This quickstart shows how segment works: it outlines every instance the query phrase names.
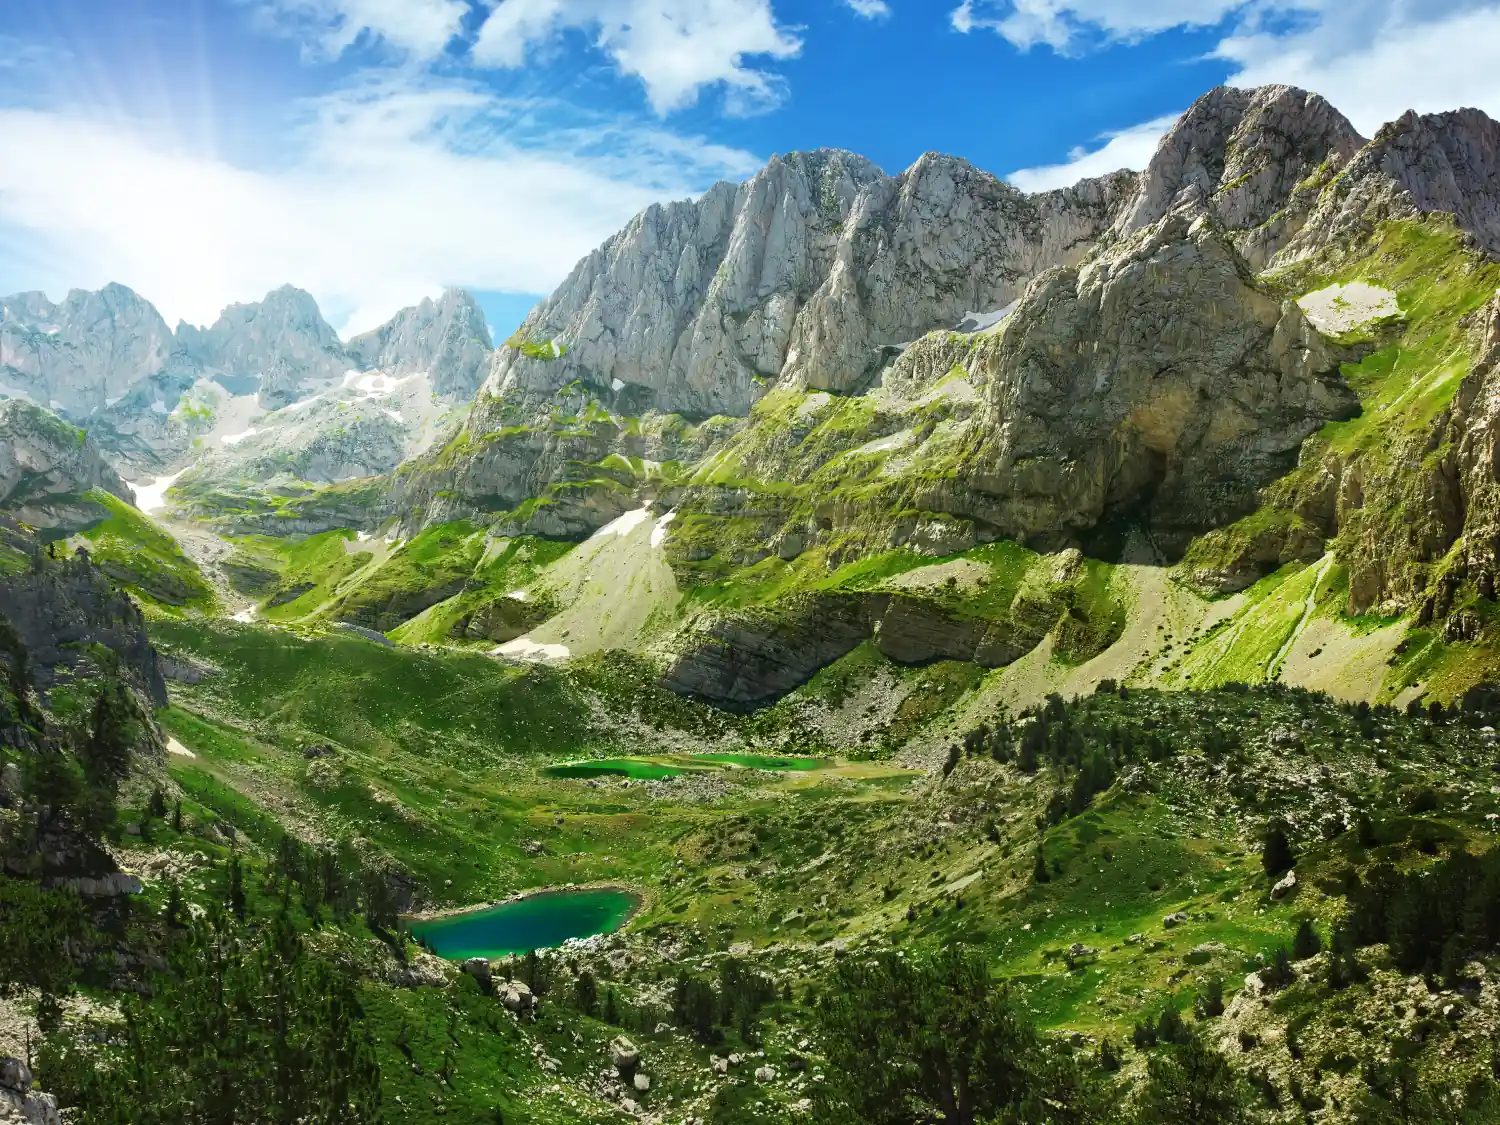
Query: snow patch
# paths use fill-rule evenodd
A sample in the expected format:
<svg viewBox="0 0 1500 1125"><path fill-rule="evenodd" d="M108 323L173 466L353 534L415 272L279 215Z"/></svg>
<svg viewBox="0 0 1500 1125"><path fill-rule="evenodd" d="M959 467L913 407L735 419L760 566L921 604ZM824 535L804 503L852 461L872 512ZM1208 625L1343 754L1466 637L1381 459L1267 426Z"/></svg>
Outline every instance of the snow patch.
<svg viewBox="0 0 1500 1125"><path fill-rule="evenodd" d="M914 432L908 429L872 441L851 452L855 454L873 454L898 450L910 445L914 439Z"/></svg>
<svg viewBox="0 0 1500 1125"><path fill-rule="evenodd" d="M505 597L519 601L524 602L528 599L528 593L524 590L516 590L508 593Z"/></svg>
<svg viewBox="0 0 1500 1125"><path fill-rule="evenodd" d="M954 330L969 333L985 332L995 327L1013 312L1019 303L1018 299L1001 308L989 311L967 312Z"/></svg>
<svg viewBox="0 0 1500 1125"><path fill-rule="evenodd" d="M618 377L612 380L611 388L613 392L618 392L625 387L624 381L620 380Z"/></svg>
<svg viewBox="0 0 1500 1125"><path fill-rule="evenodd" d="M242 623L250 623L255 621L257 612L254 606L236 613L231 616L231 620Z"/></svg>
<svg viewBox="0 0 1500 1125"><path fill-rule="evenodd" d="M659 548L666 538L668 526L673 520L676 514L675 510L669 511L657 520L653 529L650 542L653 548Z"/></svg>
<svg viewBox="0 0 1500 1125"><path fill-rule="evenodd" d="M493 649L490 655L503 656L530 662L549 662L567 660L571 654L567 646L559 644L544 644L533 641L528 637L521 637Z"/></svg>
<svg viewBox="0 0 1500 1125"><path fill-rule="evenodd" d="M169 736L166 743L166 749L171 754L188 758L196 758L196 754L185 746L175 738Z"/></svg>
<svg viewBox="0 0 1500 1125"><path fill-rule="evenodd" d="M156 413L164 415L169 415L170 411L167 407L164 401L160 399L155 399L151 405L151 410Z"/></svg>
<svg viewBox="0 0 1500 1125"><path fill-rule="evenodd" d="M106 398L106 408L111 408L123 400L123 396L119 396L112 398Z"/></svg>
<svg viewBox="0 0 1500 1125"><path fill-rule="evenodd" d="M1341 334L1361 325L1383 318L1398 315L1400 311L1396 293L1360 280L1345 284L1335 284L1305 295L1296 301L1309 321L1322 333Z"/></svg>
<svg viewBox="0 0 1500 1125"><path fill-rule="evenodd" d="M596 531L591 538L601 538L611 535L626 535L649 518L651 512L647 506L625 513Z"/></svg>
<svg viewBox="0 0 1500 1125"><path fill-rule="evenodd" d="M157 477L148 482L130 483L136 497L136 509L149 515L166 507L165 492L186 472L186 468L170 475Z"/></svg>
<svg viewBox="0 0 1500 1125"><path fill-rule="evenodd" d="M247 429L238 433L222 435L220 439L223 445L235 445L261 432L253 426Z"/></svg>

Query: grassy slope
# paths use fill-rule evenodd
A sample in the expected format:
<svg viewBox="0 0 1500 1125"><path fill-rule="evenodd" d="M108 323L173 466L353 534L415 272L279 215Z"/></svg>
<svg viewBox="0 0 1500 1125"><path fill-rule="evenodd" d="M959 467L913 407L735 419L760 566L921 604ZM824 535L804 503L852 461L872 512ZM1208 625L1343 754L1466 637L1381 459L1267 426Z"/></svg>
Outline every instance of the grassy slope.
<svg viewBox="0 0 1500 1125"><path fill-rule="evenodd" d="M570 673L513 670L476 657L424 655L338 637L302 638L284 631L160 621L157 634L177 647L211 653L225 672L200 687L176 687L165 725L200 756L171 763L193 802L259 837L279 818L336 837L363 836L413 870L438 902L486 901L521 886L605 880L638 885L648 898L630 933L700 933L710 949L745 940L790 980L817 978L824 957L812 943L872 939L922 948L961 942L984 949L1042 1025L1122 1038L1141 1015L1190 1005L1211 977L1226 981L1226 996L1309 915L1325 934L1344 909L1339 873L1385 860L1404 867L1433 861L1422 839L1442 840L1436 851L1489 847L1496 797L1490 792L1489 743L1468 729L1384 715L1367 734L1351 712L1290 690L1104 694L1077 704L1070 713L1081 728L1165 737L1162 758L1141 757L1085 812L1048 826L1041 842L1054 876L1044 885L1031 880L1038 817L1059 782L1047 767L1031 777L981 756L964 759L948 779L896 770L887 756L784 776L749 774L706 800L681 785L546 777L544 767L559 761L678 744L727 748L755 735L769 742L800 720L793 702L750 720L723 717L650 693L629 671L597 663ZM1267 815L1286 816L1300 852L1298 893L1273 901L1259 863L1258 834ZM484 1060L483 1010L474 1008L458 1035L475 1090L540 1079L515 1062ZM1254 1020L1302 1019L1307 1039L1334 1047L1339 1035L1324 993L1300 984ZM440 1022L439 1003L421 990L373 995L370 1009L385 1030ZM557 1026L586 1036L581 1051L560 1034L552 1055L566 1051L561 1088L573 1088L610 1029L569 1013ZM833 702L887 669L858 654L798 695ZM1364 809L1375 818L1381 845L1364 849L1349 830L1324 838L1320 821ZM702 1050L668 1039L654 1046L656 1068L692 1076ZM1392 983L1375 951L1376 980L1346 996L1362 1012ZM313 738L340 746L332 765L303 760L299 747ZM929 720L973 697L974 680L960 680ZM1423 785L1438 795L1426 812L1407 811ZM560 1092L544 1100L561 1113L567 1106ZM477 1120L478 1095L458 1119ZM1188 921L1169 927L1162 919L1180 910ZM1440 1036L1422 1059L1442 1056Z"/></svg>
<svg viewBox="0 0 1500 1125"><path fill-rule="evenodd" d="M116 581L142 602L159 611L175 615L187 610L212 613L218 601L196 564L186 556L174 538L129 504L97 489L88 498L106 508L109 517L76 535L100 566Z"/></svg>

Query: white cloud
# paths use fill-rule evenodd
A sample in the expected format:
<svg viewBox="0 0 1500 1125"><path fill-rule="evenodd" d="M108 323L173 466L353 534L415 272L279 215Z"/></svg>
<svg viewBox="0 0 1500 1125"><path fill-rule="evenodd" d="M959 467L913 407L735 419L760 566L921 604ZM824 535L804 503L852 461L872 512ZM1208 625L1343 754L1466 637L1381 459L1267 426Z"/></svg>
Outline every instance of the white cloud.
<svg viewBox="0 0 1500 1125"><path fill-rule="evenodd" d="M1034 192L1069 186L1084 178L1100 176L1122 169L1139 170L1146 166L1154 152L1160 139L1176 120L1177 115L1169 115L1108 135L1103 145L1092 150L1079 147L1074 149L1065 163L1018 170L1007 177L1012 184L1023 191Z"/></svg>
<svg viewBox="0 0 1500 1125"><path fill-rule="evenodd" d="M1213 26L1244 5L1245 0L965 0L949 14L953 28L964 33L977 29L992 30L1022 50L1041 45L1068 54L1091 36L1108 40L1134 40L1180 26Z"/></svg>
<svg viewBox="0 0 1500 1125"><path fill-rule="evenodd" d="M469 9L467 0L262 0L260 10L275 27L297 38L316 43L318 53L337 56L365 36L382 41L396 49L422 59L435 58L460 32L463 19Z"/></svg>
<svg viewBox="0 0 1500 1125"><path fill-rule="evenodd" d="M1500 45L1500 5L1493 0L1428 0L1420 5L1404 0L965 0L951 15L958 30L991 29L1022 49L1041 44L1067 52L1090 40L1136 39L1176 27L1213 26L1230 19L1232 29L1214 52L1239 67L1228 81L1244 87L1282 81L1321 93L1367 134L1411 107L1426 113L1471 104L1500 117L1500 69L1492 64Z"/></svg>
<svg viewBox="0 0 1500 1125"><path fill-rule="evenodd" d="M1021 48L1041 43L1060 51L1074 50L1091 36L1104 39L1138 37L1176 26L1205 25L1229 18L1232 27L1213 53L1235 65L1228 82L1241 88L1282 82L1320 93L1368 136L1409 109L1429 113L1472 105L1500 118L1500 2L1489 0L1295 0L1191 0L1017 0L1013 3L968 0L952 14L956 28L991 28ZM1056 185L1118 166L1140 167L1163 123L1154 120L1113 135L1103 147L1092 152L1078 150L1066 164L1014 172L1012 182L1031 189Z"/></svg>
<svg viewBox="0 0 1500 1125"><path fill-rule="evenodd" d="M886 0L845 0L846 5L862 18L873 19L889 17L891 10Z"/></svg>
<svg viewBox="0 0 1500 1125"><path fill-rule="evenodd" d="M1449 4L1445 13L1439 4L1419 8L1389 0L1348 0L1341 4L1320 0L1325 6L1318 24L1293 35L1247 29L1222 41L1217 52L1240 66L1231 81L1240 86L1285 82L1318 92L1347 115L1367 137L1409 109L1427 113L1472 106L1500 118L1500 4Z"/></svg>
<svg viewBox="0 0 1500 1125"><path fill-rule="evenodd" d="M473 59L482 66L513 68L523 67L534 50L567 29L591 31L597 44L623 73L641 79L654 110L660 115L692 105L703 88L723 84L731 112L749 112L775 105L782 97L782 83L776 76L746 63L749 57L784 59L797 55L802 44L793 31L777 24L769 0L502 0L483 25L473 49Z"/></svg>
<svg viewBox="0 0 1500 1125"><path fill-rule="evenodd" d="M509 291L546 292L585 254L648 203L665 196L685 197L719 175L741 175L756 163L748 154L657 131L594 119L547 131L548 151L528 146L525 133L539 107L505 103L472 86L388 77L359 85L313 103L284 169L258 172L174 149L160 140L122 130L116 122L32 110L0 110L0 136L6 137L7 158L0 163L0 288L41 288L58 295L66 288L122 281L155 302L169 321L209 322L230 301L255 299L289 281L312 292L335 324L350 332L372 327L401 307L450 284Z"/></svg>

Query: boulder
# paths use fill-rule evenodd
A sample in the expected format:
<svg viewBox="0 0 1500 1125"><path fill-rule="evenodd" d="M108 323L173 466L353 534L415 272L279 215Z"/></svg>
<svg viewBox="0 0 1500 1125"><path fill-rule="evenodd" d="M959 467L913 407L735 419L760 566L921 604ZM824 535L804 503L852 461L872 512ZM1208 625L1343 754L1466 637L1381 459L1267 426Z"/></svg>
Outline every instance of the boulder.
<svg viewBox="0 0 1500 1125"><path fill-rule="evenodd" d="M492 969L488 960L481 957L471 957L462 962L460 967L462 972L475 978L483 988L489 988L492 984Z"/></svg>
<svg viewBox="0 0 1500 1125"><path fill-rule="evenodd" d="M650 1089L651 1081L650 1077L644 1073L638 1072L633 1075L632 1083L635 1089L640 1092L646 1092Z"/></svg>
<svg viewBox="0 0 1500 1125"><path fill-rule="evenodd" d="M1190 917L1186 912L1178 911L1167 915L1163 919L1163 927L1167 930L1190 921Z"/></svg>
<svg viewBox="0 0 1500 1125"><path fill-rule="evenodd" d="M754 1076L757 1082L767 1083L775 1081L777 1077L777 1070L772 1066L767 1064L761 1066L756 1069Z"/></svg>
<svg viewBox="0 0 1500 1125"><path fill-rule="evenodd" d="M32 1071L24 1060L14 1057L6 1057L0 1060L0 1088L8 1089L24 1095L29 1092L33 1079Z"/></svg>
<svg viewBox="0 0 1500 1125"><path fill-rule="evenodd" d="M509 980L500 983L497 987L497 997L506 1009L518 1015L529 1015L534 1013L536 1006L536 998L529 986L524 982L516 980Z"/></svg>
<svg viewBox="0 0 1500 1125"><path fill-rule="evenodd" d="M640 1061L640 1050L628 1037L618 1036L610 1042L611 1061L616 1070L623 1076L633 1073Z"/></svg>
<svg viewBox="0 0 1500 1125"><path fill-rule="evenodd" d="M1295 871L1288 871L1271 889L1270 894L1273 899L1282 899L1292 892L1297 887L1297 879Z"/></svg>

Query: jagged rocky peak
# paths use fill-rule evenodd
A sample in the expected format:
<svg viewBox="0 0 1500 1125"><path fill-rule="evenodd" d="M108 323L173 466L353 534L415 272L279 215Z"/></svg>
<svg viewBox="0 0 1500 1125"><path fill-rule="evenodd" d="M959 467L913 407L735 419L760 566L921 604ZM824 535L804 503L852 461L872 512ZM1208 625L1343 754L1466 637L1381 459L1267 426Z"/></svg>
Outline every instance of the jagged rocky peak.
<svg viewBox="0 0 1500 1125"><path fill-rule="evenodd" d="M77 417L104 409L108 403L124 395L134 382L165 367L175 347L172 333L153 305L124 285L112 283L97 291L71 290L62 302L54 304L41 292L30 292L0 299L0 392L15 397L23 395Z"/></svg>
<svg viewBox="0 0 1500 1125"><path fill-rule="evenodd" d="M1380 128L1375 138L1350 161L1343 175L1333 181L1284 255L1287 259L1312 255L1336 235L1365 234L1380 220L1447 212L1480 249L1493 254L1500 253L1500 124L1480 110L1469 108L1424 116L1411 111Z"/></svg>
<svg viewBox="0 0 1500 1125"><path fill-rule="evenodd" d="M1161 219L1184 189L1195 186L1212 199L1222 222L1233 230L1263 223L1278 209L1294 188L1327 161L1336 169L1346 164L1365 143L1349 121L1320 96L1290 86L1276 85L1247 90L1221 86L1200 97L1164 136L1141 178L1138 193L1115 227L1118 233L1129 234Z"/></svg>
<svg viewBox="0 0 1500 1125"><path fill-rule="evenodd" d="M778 378L815 388L845 391L861 386L894 348L934 328L955 327L970 313L993 311L1015 299L1032 276L1051 266L1076 260L1111 223L1135 182L1127 173L1032 197L954 157L928 153L899 177L888 177L866 159L834 149L778 156L742 185L718 184L697 200L649 208L577 266L566 282L529 317L514 345L499 349L489 383L493 393L541 405L563 386L582 380L628 413L653 409L699 417L715 414L744 415Z"/></svg>
<svg viewBox="0 0 1500 1125"><path fill-rule="evenodd" d="M493 346L486 318L472 295L461 289L447 289L436 302L426 297L417 305L403 309L381 327L353 338L347 348L361 367L399 376L424 373L428 376L434 393L447 398L471 399L487 372Z"/></svg>
<svg viewBox="0 0 1500 1125"><path fill-rule="evenodd" d="M1221 86L1198 99L1163 138L1140 180L1135 197L1116 223L1115 235L1126 236L1159 220L1185 191L1197 191L1210 201L1219 221L1235 235L1236 246L1254 268L1263 268L1299 228L1324 186L1366 143L1343 114L1318 95L1289 86L1273 85L1248 90Z"/></svg>
<svg viewBox="0 0 1500 1125"><path fill-rule="evenodd" d="M339 379L354 363L333 329L324 319L312 295L289 284L272 291L260 302L229 305L210 328L201 329L185 324L178 327L177 340L207 372L235 393L258 393L262 406L272 409L292 403L307 390L324 386Z"/></svg>
<svg viewBox="0 0 1500 1125"><path fill-rule="evenodd" d="M0 509L12 511L27 524L38 527L74 530L100 518L100 506L89 502L84 495L97 488L134 504L134 494L118 473L105 462L96 444L85 432L26 400L0 401Z"/></svg>

